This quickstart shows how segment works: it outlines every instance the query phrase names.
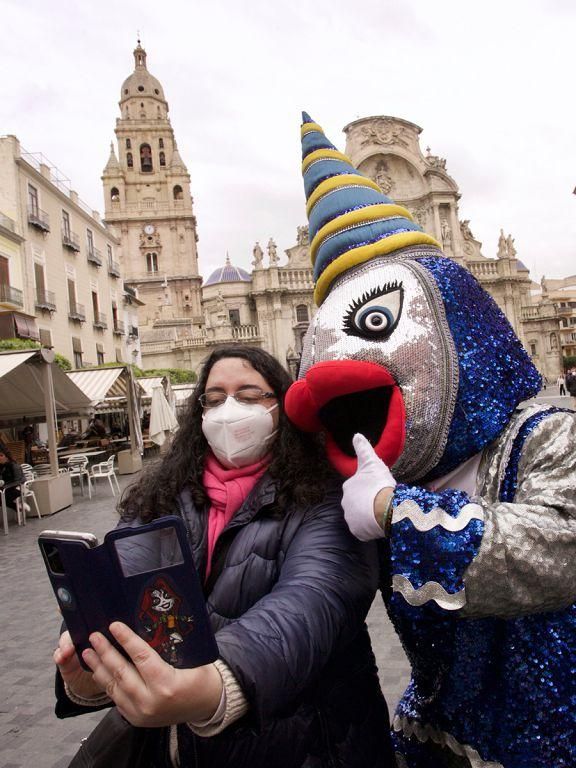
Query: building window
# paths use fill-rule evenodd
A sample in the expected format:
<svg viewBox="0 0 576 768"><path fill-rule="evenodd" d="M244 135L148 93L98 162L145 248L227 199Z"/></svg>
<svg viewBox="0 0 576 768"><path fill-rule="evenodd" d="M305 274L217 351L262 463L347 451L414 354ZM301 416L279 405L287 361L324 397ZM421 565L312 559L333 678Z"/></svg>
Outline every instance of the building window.
<svg viewBox="0 0 576 768"><path fill-rule="evenodd" d="M127 150L130 150L131 148L131 142L130 138L127 138L125 144Z"/></svg>
<svg viewBox="0 0 576 768"><path fill-rule="evenodd" d="M173 189L173 196L174 200L182 200L183 198L183 191L181 186L179 185L175 185Z"/></svg>
<svg viewBox="0 0 576 768"><path fill-rule="evenodd" d="M91 230L87 229L86 233L87 237L87 241L88 251L90 254L94 253L94 244L93 233Z"/></svg>
<svg viewBox="0 0 576 768"><path fill-rule="evenodd" d="M103 346L100 344L96 344L96 351L97 365L103 365L105 361L104 358L104 353Z"/></svg>
<svg viewBox="0 0 576 768"><path fill-rule="evenodd" d="M229 309L229 319L231 326L235 327L240 326L240 309Z"/></svg>
<svg viewBox="0 0 576 768"><path fill-rule="evenodd" d="M48 329L39 329L40 342L42 347L51 348L52 346L51 331Z"/></svg>
<svg viewBox="0 0 576 768"><path fill-rule="evenodd" d="M117 363L121 363L123 362L121 349L117 348L115 348L115 353L116 361Z"/></svg>
<svg viewBox="0 0 576 768"><path fill-rule="evenodd" d="M166 164L165 158L165 154L162 150L159 154L159 164L164 167Z"/></svg>
<svg viewBox="0 0 576 768"><path fill-rule="evenodd" d="M94 319L94 323L99 321L99 306L98 293L93 290L91 294L92 298L92 303Z"/></svg>
<svg viewBox="0 0 576 768"><path fill-rule="evenodd" d="M62 213L62 229L63 233L66 237L70 238L70 231L71 233L70 224L70 217L67 211L63 210Z"/></svg>
<svg viewBox="0 0 576 768"><path fill-rule="evenodd" d="M75 368L82 368L83 364L82 359L82 348L81 339L72 336L73 359Z"/></svg>
<svg viewBox="0 0 576 768"><path fill-rule="evenodd" d="M154 252L146 254L147 272L152 273L158 272L158 264L157 253Z"/></svg>
<svg viewBox="0 0 576 768"><path fill-rule="evenodd" d="M28 187L28 204L30 213L31 213L37 216L39 209L39 205L38 190L33 186L29 184Z"/></svg>
<svg viewBox="0 0 576 768"><path fill-rule="evenodd" d="M558 341L557 337L555 333L551 333L550 336L550 349L553 350L557 350L558 348Z"/></svg>
<svg viewBox="0 0 576 768"><path fill-rule="evenodd" d="M133 168L133 156L131 152L128 152L126 156L128 169L129 168Z"/></svg>
<svg viewBox="0 0 576 768"><path fill-rule="evenodd" d="M537 354L537 345L535 342L531 342L530 345L530 353L532 356L536 356Z"/></svg>
<svg viewBox="0 0 576 768"><path fill-rule="evenodd" d="M153 171L152 154L151 148L149 144L142 144L140 147L140 153L141 171L147 173Z"/></svg>
<svg viewBox="0 0 576 768"><path fill-rule="evenodd" d="M297 305L296 308L296 321L299 323L308 323L309 321L308 307L305 305Z"/></svg>
<svg viewBox="0 0 576 768"><path fill-rule="evenodd" d="M113 265L113 252L111 244L107 244L107 251L108 261L109 265Z"/></svg>
<svg viewBox="0 0 576 768"><path fill-rule="evenodd" d="M119 190L115 187L113 187L110 193L112 202L118 202L120 199Z"/></svg>
<svg viewBox="0 0 576 768"><path fill-rule="evenodd" d="M164 143L162 138L160 138L159 141L159 149L163 149L164 147Z"/></svg>

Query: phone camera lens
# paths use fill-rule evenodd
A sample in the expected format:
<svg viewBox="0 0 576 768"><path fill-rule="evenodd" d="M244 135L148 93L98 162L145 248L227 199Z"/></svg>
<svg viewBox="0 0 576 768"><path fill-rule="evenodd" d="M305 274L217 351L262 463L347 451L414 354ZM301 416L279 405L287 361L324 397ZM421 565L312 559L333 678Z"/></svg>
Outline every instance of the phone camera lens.
<svg viewBox="0 0 576 768"><path fill-rule="evenodd" d="M59 587L57 591L57 596L63 608L72 609L74 602L73 597L69 590L63 587Z"/></svg>

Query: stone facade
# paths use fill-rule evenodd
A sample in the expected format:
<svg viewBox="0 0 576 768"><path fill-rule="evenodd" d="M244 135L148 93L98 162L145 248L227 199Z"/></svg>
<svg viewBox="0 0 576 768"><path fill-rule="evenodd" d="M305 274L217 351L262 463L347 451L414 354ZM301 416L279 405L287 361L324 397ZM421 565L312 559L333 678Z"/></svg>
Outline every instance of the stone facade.
<svg viewBox="0 0 576 768"><path fill-rule="evenodd" d="M180 156L168 114L168 106L161 83L148 72L145 52L139 43L134 51L135 69L122 85L119 104L121 116L116 122L117 155L113 144L102 177L105 201L105 219L121 243L119 258L128 284L138 289L139 296L145 304L140 308L140 326L143 339L151 344L173 340L199 331L203 326L200 289L201 281L198 270L196 222L190 190L190 176Z"/></svg>
<svg viewBox="0 0 576 768"><path fill-rule="evenodd" d="M534 286L537 299L537 308L540 310L551 307L555 310L554 317L555 323L551 322L543 339L527 337L529 346L533 349L533 353L539 358L543 355L552 354L560 350L563 357L576 357L576 274L562 279L554 279L543 277L540 284Z"/></svg>
<svg viewBox="0 0 576 768"><path fill-rule="evenodd" d="M80 199L61 172L41 155L24 152L15 136L0 137L0 253L0 331L3 338L17 336L39 340L67 358L76 367L120 360L141 364L136 306L141 303L133 291L125 291L117 256L120 242L104 225L97 212L90 210Z"/></svg>

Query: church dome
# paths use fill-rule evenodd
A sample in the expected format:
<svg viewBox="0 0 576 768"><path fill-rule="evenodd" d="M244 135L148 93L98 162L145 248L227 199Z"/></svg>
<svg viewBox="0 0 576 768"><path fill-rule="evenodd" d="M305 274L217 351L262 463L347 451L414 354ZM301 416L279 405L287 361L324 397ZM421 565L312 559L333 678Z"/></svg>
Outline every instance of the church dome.
<svg viewBox="0 0 576 768"><path fill-rule="evenodd" d="M148 72L146 65L146 52L138 40L138 45L134 51L135 65L135 71L123 82L121 90L121 103L129 98L142 97L150 97L165 102L165 98L162 86L158 80Z"/></svg>
<svg viewBox="0 0 576 768"><path fill-rule="evenodd" d="M252 278L250 274L244 270L231 264L229 257L227 256L225 265L213 271L204 284L204 286L230 282L250 282Z"/></svg>

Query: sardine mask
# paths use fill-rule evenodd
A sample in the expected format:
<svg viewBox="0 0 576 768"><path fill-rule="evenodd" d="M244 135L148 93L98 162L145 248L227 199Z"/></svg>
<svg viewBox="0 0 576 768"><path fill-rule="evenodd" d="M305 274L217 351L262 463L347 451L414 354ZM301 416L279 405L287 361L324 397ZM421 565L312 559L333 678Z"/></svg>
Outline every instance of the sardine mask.
<svg viewBox="0 0 576 768"><path fill-rule="evenodd" d="M357 465L351 437L361 431L400 481L431 479L445 474L486 446L501 432L518 403L539 391L540 377L501 310L468 271L443 255L437 243L412 222L410 214L384 195L373 182L357 172L346 158L329 143L318 125L305 115L303 131L304 179L307 194L318 309L305 337L299 379L288 391L285 406L288 417L304 431L325 431L328 458L340 473L350 477Z"/></svg>

